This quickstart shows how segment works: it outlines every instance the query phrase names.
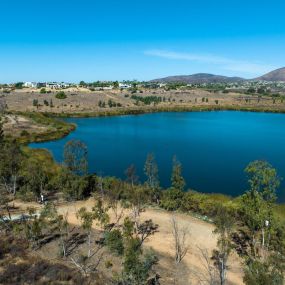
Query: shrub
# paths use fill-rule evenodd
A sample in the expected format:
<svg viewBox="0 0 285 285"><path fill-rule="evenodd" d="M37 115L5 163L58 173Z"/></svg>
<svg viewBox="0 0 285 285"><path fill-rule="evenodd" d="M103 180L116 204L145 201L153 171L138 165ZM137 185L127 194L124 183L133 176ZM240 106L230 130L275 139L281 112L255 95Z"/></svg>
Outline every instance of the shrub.
<svg viewBox="0 0 285 285"><path fill-rule="evenodd" d="M105 243L108 248L111 252L112 253L114 253L118 255L122 255L124 251L123 240L120 230L116 229L115 229L110 232L106 233L105 239Z"/></svg>
<svg viewBox="0 0 285 285"><path fill-rule="evenodd" d="M175 188L171 188L169 189L164 191L162 197L161 203L161 207L167 210L173 211L178 210L181 206L182 200L185 194L185 193L180 190L174 189Z"/></svg>
<svg viewBox="0 0 285 285"><path fill-rule="evenodd" d="M66 92L61 91L59 92L54 96L58 99L66 99L67 97L65 93Z"/></svg>
<svg viewBox="0 0 285 285"><path fill-rule="evenodd" d="M29 134L30 133L26 130L22 130L20 134L20 136L24 137L22 136L28 136Z"/></svg>
<svg viewBox="0 0 285 285"><path fill-rule="evenodd" d="M39 104L37 99L34 99L33 102L33 106L36 106L36 108Z"/></svg>

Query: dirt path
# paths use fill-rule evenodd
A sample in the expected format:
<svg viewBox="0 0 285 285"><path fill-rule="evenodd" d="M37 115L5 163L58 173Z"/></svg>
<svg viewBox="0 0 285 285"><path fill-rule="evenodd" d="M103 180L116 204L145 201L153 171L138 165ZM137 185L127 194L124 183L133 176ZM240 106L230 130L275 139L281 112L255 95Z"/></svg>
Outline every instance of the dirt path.
<svg viewBox="0 0 285 285"><path fill-rule="evenodd" d="M182 214L175 214L176 219L180 226L183 227L187 226L190 232L189 241L189 250L183 261L181 268L175 268L173 259L174 255L174 247L171 222L172 214L166 211L155 209L147 209L140 217L141 221L152 219L154 223L159 224L159 231L149 238L146 242L146 246L153 248L159 255L160 259L160 264L163 268L168 269L167 275L178 274L178 281L176 284L186 285L191 284L198 284L197 279L197 272L205 272L205 264L200 249L207 250L210 255L216 244L216 238L213 233L214 227L213 225L188 215ZM89 209L94 205L94 200L90 199L89 200L66 204L59 206L58 209L59 213L64 214L68 213L69 222L78 226L79 222L76 216L76 212L83 206ZM235 254L230 257L230 269L228 273L228 284L235 285L243 284L242 279L242 270L239 258ZM22 207L28 205L17 202L15 204ZM164 280L165 284L173 284L173 280L171 283ZM40 207L37 203L32 206ZM125 216L130 213L125 212Z"/></svg>

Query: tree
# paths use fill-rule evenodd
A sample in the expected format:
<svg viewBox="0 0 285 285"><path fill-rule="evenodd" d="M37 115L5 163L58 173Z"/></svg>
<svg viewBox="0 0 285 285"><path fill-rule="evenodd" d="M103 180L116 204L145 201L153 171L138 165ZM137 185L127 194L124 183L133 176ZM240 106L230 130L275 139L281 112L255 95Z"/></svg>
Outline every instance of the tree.
<svg viewBox="0 0 285 285"><path fill-rule="evenodd" d="M261 234L261 249L264 253L266 241L266 235L272 227L273 219L273 209L276 198L276 190L280 184L280 180L275 169L267 162L263 161L255 161L250 163L245 170L249 178L249 184L250 188L242 197L241 213L243 217L243 221L250 231L252 255L257 256L257 247L259 239L259 235Z"/></svg>
<svg viewBox="0 0 285 285"><path fill-rule="evenodd" d="M42 94L46 94L46 89L45 88L41 88L40 93Z"/></svg>
<svg viewBox="0 0 285 285"><path fill-rule="evenodd" d="M22 82L18 82L14 84L14 87L17 89L22 89L23 88L23 84L25 83Z"/></svg>
<svg viewBox="0 0 285 285"><path fill-rule="evenodd" d="M177 189L171 188L164 191L162 191L162 198L160 202L160 206L165 209L169 211L173 211L178 210L182 205L184 195L185 196L184 192L181 191Z"/></svg>
<svg viewBox="0 0 285 285"><path fill-rule="evenodd" d="M138 181L138 177L136 173L136 168L134 164L132 164L126 169L125 173L127 177L127 182L131 183L131 186L134 187L134 186Z"/></svg>
<svg viewBox="0 0 285 285"><path fill-rule="evenodd" d="M103 191L106 195L108 205L113 212L115 217L116 223L118 223L122 217L124 212L124 207L122 207L121 203L121 199L123 194L125 185L124 184L121 180L117 179L114 177L106 177L105 179L99 178L101 183L100 182L101 197L103 197Z"/></svg>
<svg viewBox="0 0 285 285"><path fill-rule="evenodd" d="M158 194L159 186L158 167L153 154L151 153L152 154L148 154L147 157L144 167L144 171L147 178L146 184L148 188L150 188L153 193L153 198L157 201L159 197L159 192Z"/></svg>
<svg viewBox="0 0 285 285"><path fill-rule="evenodd" d="M214 233L218 235L218 241L217 243L218 249L213 251L213 255L212 258L217 269L219 273L220 285L226 284L227 273L228 267L228 259L233 247L232 240L231 242L231 237L233 230L234 220L225 207L221 207L217 212L214 222L216 226Z"/></svg>
<svg viewBox="0 0 285 285"><path fill-rule="evenodd" d="M136 234L135 223L128 218L126 218L123 225L124 248L123 263L123 269L122 274L118 280L118 284L133 285L137 285L156 284L158 283L148 283L150 274L153 269L153 266L157 263L158 259L152 251L145 252L144 254L142 246L145 239L138 238L140 237ZM157 281L157 277L155 277L155 281Z"/></svg>
<svg viewBox="0 0 285 285"><path fill-rule="evenodd" d="M172 188L182 191L184 190L185 186L185 181L182 175L182 166L180 162L174 156L173 161L173 166L171 180L172 184Z"/></svg>
<svg viewBox="0 0 285 285"><path fill-rule="evenodd" d="M64 91L61 91L59 92L54 96L58 99L66 99L67 97L67 96Z"/></svg>
<svg viewBox="0 0 285 285"><path fill-rule="evenodd" d="M52 180L53 184L58 190L63 192L65 196L66 199L71 200L79 200L89 196L95 189L96 185L96 179L94 176L90 175L83 176L79 176L71 172L67 169L62 169L58 175Z"/></svg>
<svg viewBox="0 0 285 285"><path fill-rule="evenodd" d="M0 155L0 182L4 187L8 193L12 194L15 196L18 185L17 183L18 181L19 172L22 159L22 155L19 147L15 140L11 142L8 142L3 145L2 148Z"/></svg>
<svg viewBox="0 0 285 285"><path fill-rule="evenodd" d="M81 220L82 228L87 232L88 240L88 249L87 258L90 258L91 256L91 241L92 227L94 219L95 219L94 214L93 212L89 212L85 207L83 207L78 210L77 215L76 213L77 218Z"/></svg>
<svg viewBox="0 0 285 285"><path fill-rule="evenodd" d="M63 215L57 215L56 222L57 228L59 232L60 238L60 245L59 243L60 251L60 255L65 258L68 254L67 242L69 237L69 224L67 218L67 214Z"/></svg>
<svg viewBox="0 0 285 285"><path fill-rule="evenodd" d="M24 190L25 194L28 191L33 193L34 195L38 197L42 194L44 194L47 189L49 183L49 179L48 174L41 163L38 160L31 158L25 160L21 168L21 175L23 176L24 180L24 185L21 190Z"/></svg>
<svg viewBox="0 0 285 285"><path fill-rule="evenodd" d="M78 140L72 140L68 142L67 142L64 147L64 163L68 170L77 175L83 175L87 173L88 167L88 150L86 145L82 142Z"/></svg>
<svg viewBox="0 0 285 285"><path fill-rule="evenodd" d="M6 230L10 230L10 226L8 222L10 222L12 218L10 210L10 206L9 203L13 200L11 196L4 188L0 187L0 230L2 227L6 229Z"/></svg>
<svg viewBox="0 0 285 285"><path fill-rule="evenodd" d="M174 239L175 253L175 263L178 264L181 262L186 255L188 251L189 247L187 239L189 234L189 228L187 227L181 227L177 220L173 215L171 219L172 230L172 234Z"/></svg>
<svg viewBox="0 0 285 285"><path fill-rule="evenodd" d="M137 185L133 187L128 186L126 190L127 198L127 199L130 204L132 211L132 217L135 223L136 228L138 228L140 214L144 209L144 207L149 197L149 195L144 187L140 185Z"/></svg>
<svg viewBox="0 0 285 285"><path fill-rule="evenodd" d="M278 253L271 256L265 261L255 260L251 260L247 261L246 266L244 271L244 275L243 280L246 285L266 285L270 284L275 285L284 285L284 273L285 269L284 264L284 256Z"/></svg>
<svg viewBox="0 0 285 285"><path fill-rule="evenodd" d="M114 253L119 256L123 255L124 249L123 241L123 237L121 231L118 229L114 229L111 231L106 233L105 238L105 244L112 253Z"/></svg>
<svg viewBox="0 0 285 285"><path fill-rule="evenodd" d="M120 88L119 87L119 83L120 82L117 81L113 82L113 87L116 89Z"/></svg>
<svg viewBox="0 0 285 285"><path fill-rule="evenodd" d="M109 221L108 208L105 208L101 200L98 200L90 212L84 207L80 208L77 214L77 218L81 220L82 228L86 231L87 237L87 254L80 254L77 260L72 257L71 260L84 274L88 274L93 271L95 271L100 263L101 259L102 259L103 253L100 254L100 251L105 244L99 241L97 243L97 248L91 247L92 241L92 227L94 222L96 221L96 225L100 227L103 231L103 236L106 235L106 231ZM92 260L93 255L97 257L97 261L95 264Z"/></svg>

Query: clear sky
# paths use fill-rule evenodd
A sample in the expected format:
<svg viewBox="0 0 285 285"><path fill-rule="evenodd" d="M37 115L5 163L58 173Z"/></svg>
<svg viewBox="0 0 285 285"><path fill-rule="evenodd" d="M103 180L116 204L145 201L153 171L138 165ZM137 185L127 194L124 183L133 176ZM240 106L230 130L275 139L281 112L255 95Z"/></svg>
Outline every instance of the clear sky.
<svg viewBox="0 0 285 285"><path fill-rule="evenodd" d="M31 81L70 81L74 82L85 81L130 79L147 80L170 75L189 74L202 72L251 78L285 65L285 0L279 0L201 0L197 1L187 0L79 0L1 0L0 5L0 82Z"/></svg>

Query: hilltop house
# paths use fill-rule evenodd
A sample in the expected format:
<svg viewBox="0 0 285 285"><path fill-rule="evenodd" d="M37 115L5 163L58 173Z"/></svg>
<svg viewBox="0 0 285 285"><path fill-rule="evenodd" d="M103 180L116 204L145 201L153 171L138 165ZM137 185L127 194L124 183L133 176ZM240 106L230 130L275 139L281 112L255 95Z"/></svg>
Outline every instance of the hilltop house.
<svg viewBox="0 0 285 285"><path fill-rule="evenodd" d="M47 88L56 89L66 88L70 86L69 84L62 82L61 83L55 82L47 82L46 85Z"/></svg>
<svg viewBox="0 0 285 285"><path fill-rule="evenodd" d="M124 83L119 83L119 88L122 89L128 89L132 87L131 85Z"/></svg>
<svg viewBox="0 0 285 285"><path fill-rule="evenodd" d="M35 82L25 82L23 85L23 87L30 88L37 88L37 83Z"/></svg>

